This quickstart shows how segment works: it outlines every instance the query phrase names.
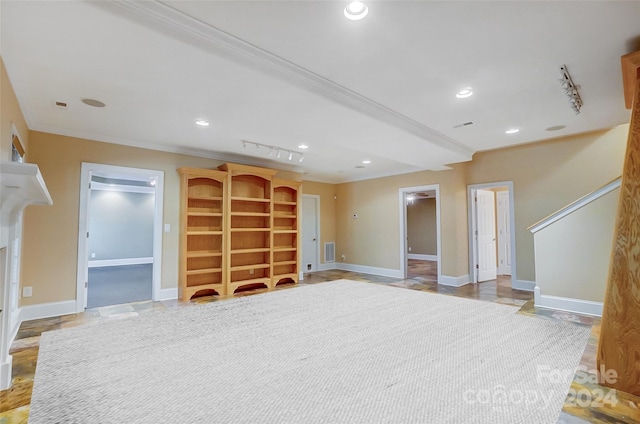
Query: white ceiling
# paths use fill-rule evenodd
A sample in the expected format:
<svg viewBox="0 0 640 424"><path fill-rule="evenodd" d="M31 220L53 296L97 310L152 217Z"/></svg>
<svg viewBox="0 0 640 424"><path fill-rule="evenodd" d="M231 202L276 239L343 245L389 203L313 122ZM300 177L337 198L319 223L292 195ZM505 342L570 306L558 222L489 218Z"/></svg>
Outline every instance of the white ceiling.
<svg viewBox="0 0 640 424"><path fill-rule="evenodd" d="M474 152L606 128L628 122L629 113L624 106L619 56L640 48L640 3L636 1L440 1L368 1L369 15L361 21L348 21L342 13L347 1L171 1L164 2L2 1L1 6L1 54L29 127L35 130L304 172L309 180L332 182L350 181L428 169L446 169L447 164L471 160ZM242 148L242 140L296 150L301 142L309 146L303 163L267 157L267 149ZM572 111L558 81L565 63L580 91L584 104L579 116ZM106 108L92 108L80 102L83 97L106 102ZM468 85L474 89L473 97L457 100L455 93ZM206 128L194 126L195 119L207 119L213 124ZM512 126L521 129L516 135L504 134ZM68 103L66 110L54 106L56 100ZM567 126L558 132L545 130L558 125ZM470 120L474 125L455 128Z"/></svg>

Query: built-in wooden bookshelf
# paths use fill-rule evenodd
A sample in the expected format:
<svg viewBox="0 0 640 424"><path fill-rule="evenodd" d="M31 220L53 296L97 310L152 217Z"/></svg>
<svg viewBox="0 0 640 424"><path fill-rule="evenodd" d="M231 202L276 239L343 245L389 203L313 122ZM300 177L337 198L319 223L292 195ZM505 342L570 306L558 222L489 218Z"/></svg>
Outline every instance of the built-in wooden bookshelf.
<svg viewBox="0 0 640 424"><path fill-rule="evenodd" d="M277 179L273 179L272 183L273 187L272 242L272 270L271 287L284 283L297 283L299 275L299 245L300 223L298 209L300 202L300 182Z"/></svg>
<svg viewBox="0 0 640 424"><path fill-rule="evenodd" d="M297 283L299 278L299 239L300 229L299 208L301 192L301 182L273 178L277 170L227 163L215 170L180 168L182 190L180 268L179 296L183 300L188 300L196 296L216 294L233 294L239 289L263 287L271 288L284 283Z"/></svg>
<svg viewBox="0 0 640 424"><path fill-rule="evenodd" d="M227 199L225 212L229 218L227 222L225 237L229 248L226 252L226 258L229 265L226 284L227 293L234 293L238 288L271 287L271 253L272 179L277 171L270 169L227 163L218 168L227 172L227 187L229 195Z"/></svg>
<svg viewBox="0 0 640 424"><path fill-rule="evenodd" d="M178 291L181 300L188 300L195 296L226 293L225 288L224 232L225 221L224 208L225 187L227 174L221 171L192 168L181 168L177 170L181 177L181 210L180 217L181 225L180 242L179 277Z"/></svg>

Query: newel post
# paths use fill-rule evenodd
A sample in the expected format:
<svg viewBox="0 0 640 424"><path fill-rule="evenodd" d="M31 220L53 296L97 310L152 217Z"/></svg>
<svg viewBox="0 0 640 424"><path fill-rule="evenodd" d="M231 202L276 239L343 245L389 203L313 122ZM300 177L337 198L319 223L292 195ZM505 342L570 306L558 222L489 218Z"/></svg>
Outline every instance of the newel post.
<svg viewBox="0 0 640 424"><path fill-rule="evenodd" d="M601 329L597 354L597 365L602 384L640 397L640 51L622 57L623 78L627 107L632 109L629 133L624 164L608 279L604 302Z"/></svg>

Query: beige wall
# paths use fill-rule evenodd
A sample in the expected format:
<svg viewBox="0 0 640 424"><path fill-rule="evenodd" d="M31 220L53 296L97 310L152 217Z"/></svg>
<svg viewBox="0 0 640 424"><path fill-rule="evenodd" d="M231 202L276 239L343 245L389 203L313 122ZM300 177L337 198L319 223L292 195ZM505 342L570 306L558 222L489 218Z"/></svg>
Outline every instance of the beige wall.
<svg viewBox="0 0 640 424"><path fill-rule="evenodd" d="M535 258L536 282L541 294L603 302L609 267L618 202L620 190L616 189L569 215L535 233Z"/></svg>
<svg viewBox="0 0 640 424"><path fill-rule="evenodd" d="M309 181L304 181L302 187L303 194L316 195L320 196L320 239L321 261L323 264L325 262L324 253L324 242L336 242L335 206L336 186L333 184L322 183Z"/></svg>
<svg viewBox="0 0 640 424"><path fill-rule="evenodd" d="M31 132L31 160L38 164L53 200L53 206L45 208L28 208L25 213L24 228L22 286L33 286L33 298L22 298L22 304L26 305L76 299L76 293L80 176L82 162L151 169L164 171L164 223L171 225L172 231L163 235L162 270L162 288L177 287L179 200L179 177L175 169L181 166L212 168L219 164L211 160L92 141L37 132Z"/></svg>
<svg viewBox="0 0 640 424"><path fill-rule="evenodd" d="M533 239L527 227L574 200L606 183L620 174L626 137L627 125L613 130L476 154L473 162L454 165L451 170L436 172L427 171L336 185L304 181L303 193L321 195L321 242L336 241L336 254L338 261L344 253L346 263L395 270L400 270L399 189L405 187L439 184L442 240L442 275L457 277L468 275L467 211L466 186L471 184L510 180L514 182L518 279L535 281ZM22 300L25 305L75 299L80 171L81 161L154 169L165 171L165 201L164 222L172 225L173 232L163 234L162 288L177 287L178 220L178 178L175 168L182 166L214 168L221 162L208 159L128 147L36 132L31 132L29 139L29 159L39 165L54 201L54 206L46 208L27 208L25 215L25 230L22 286L33 286L33 297ZM353 213L358 213L358 219L351 218ZM281 175L288 179L297 176Z"/></svg>
<svg viewBox="0 0 640 424"><path fill-rule="evenodd" d="M23 147L27 151L26 158L29 159L29 133L25 119L22 113L5 68L2 58L0 58L0 161L11 161L12 123L16 128L18 133Z"/></svg>
<svg viewBox="0 0 640 424"><path fill-rule="evenodd" d="M513 181L516 237L517 280L535 281L533 236L526 228L548 215L620 176L629 125L623 125L613 129L475 154L472 162L454 165L452 170L436 172L420 172L338 185L336 206L337 258L344 254L346 263L399 270L399 255L400 251L398 189L402 187L436 184L440 184L442 251L442 275L457 277L468 275L467 207L466 196L466 185L506 181ZM352 213L358 213L359 219L353 220Z"/></svg>
<svg viewBox="0 0 640 424"><path fill-rule="evenodd" d="M533 237L527 227L574 200L592 191L620 175L628 128L626 124L611 130L475 154L472 162L453 165L451 170L436 172L427 171L336 185L307 182L303 183L303 193L321 195L321 242L336 241L337 259L344 253L347 263L396 270L400 269L400 251L398 190L404 187L440 184L442 275L457 277L468 274L466 185L502 181L514 181L517 264L518 279L535 281ZM0 67L1 98L0 159L9 160L12 121L20 133L29 161L39 164L55 205L48 208L26 208L21 285L33 286L33 297L22 300L25 305L75 299L80 166L82 161L160 170L165 171L164 222L172 225L173 231L163 235L162 288L177 287L178 216L178 177L174 169L181 166L212 168L218 165L219 161L28 131L2 63ZM302 179L297 174L283 173L282 178ZM352 213L358 213L359 219L352 219Z"/></svg>
<svg viewBox="0 0 640 424"><path fill-rule="evenodd" d="M468 169L467 184L476 184L503 181L513 181L514 187L517 276L518 280L535 281L533 236L526 228L579 198L602 186L621 175L628 130L628 125L622 125L614 129L476 154Z"/></svg>
<svg viewBox="0 0 640 424"><path fill-rule="evenodd" d="M164 224L171 224L172 232L163 233L162 258L162 288L177 288L179 229L179 177L175 169L182 166L216 168L222 162L209 159L143 149L37 132L32 132L30 139L30 160L38 164L54 202L53 207L27 208L25 213L22 272L22 286L33 286L33 297L23 299L22 304L27 305L76 299L77 252L81 163L85 162L150 169L164 171ZM291 173L279 173L277 177L300 177Z"/></svg>
<svg viewBox="0 0 640 424"><path fill-rule="evenodd" d="M413 203L407 205L407 235L409 252L413 254L432 255L437 255L437 231L436 208L436 199L432 198L418 199L413 200Z"/></svg>
<svg viewBox="0 0 640 424"><path fill-rule="evenodd" d="M396 270L400 269L400 251L402 247L400 237L399 188L440 184L440 210L441 214L442 254L441 263L443 275L458 277L468 274L467 245L466 190L465 176L467 164L456 164L451 170L436 172L426 171L342 184L337 185L336 213L337 249L336 254L338 261L344 253L346 263ZM351 218L354 213L358 213L358 219Z"/></svg>

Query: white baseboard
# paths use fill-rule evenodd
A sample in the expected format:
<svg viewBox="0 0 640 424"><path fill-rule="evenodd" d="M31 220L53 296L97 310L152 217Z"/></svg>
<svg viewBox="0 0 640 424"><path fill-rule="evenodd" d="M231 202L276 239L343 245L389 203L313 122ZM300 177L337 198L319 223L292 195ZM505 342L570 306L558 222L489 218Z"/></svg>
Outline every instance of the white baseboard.
<svg viewBox="0 0 640 424"><path fill-rule="evenodd" d="M68 301L64 301L40 304L34 305L22 306L20 310L19 321L20 323L31 320L65 315L77 313L76 308L76 300L70 300Z"/></svg>
<svg viewBox="0 0 640 424"><path fill-rule="evenodd" d="M178 288L168 288L166 289L161 289L159 294L159 298L156 300L158 301L173 300L178 298Z"/></svg>
<svg viewBox="0 0 640 424"><path fill-rule="evenodd" d="M153 257L143 257L139 258L129 258L119 259L97 260L88 260L88 267L90 268L98 267L117 266L129 265L148 264L153 263L154 259Z"/></svg>
<svg viewBox="0 0 640 424"><path fill-rule="evenodd" d="M317 271L326 271L338 269L336 266L336 262L326 262L328 263L323 263L318 266Z"/></svg>
<svg viewBox="0 0 640 424"><path fill-rule="evenodd" d="M22 322L21 315L22 317L22 312L21 308L17 308L19 309L15 311L17 318L16 322L14 324L13 328L10 328L9 332L8 345L10 347L16 337Z"/></svg>
<svg viewBox="0 0 640 424"><path fill-rule="evenodd" d="M402 271L400 270L382 268L367 266L344 263L336 263L335 269L343 270L362 273L371 274L389 277L399 278L403 278Z"/></svg>
<svg viewBox="0 0 640 424"><path fill-rule="evenodd" d="M7 361L0 364L0 390L6 390L11 387L12 379L12 359L13 359L11 355L7 355Z"/></svg>
<svg viewBox="0 0 640 424"><path fill-rule="evenodd" d="M512 279L512 288L514 289L526 291L533 292L537 284L533 281Z"/></svg>
<svg viewBox="0 0 640 424"><path fill-rule="evenodd" d="M470 283L470 281L469 274L457 277L442 275L438 277L438 284L447 286L460 287Z"/></svg>
<svg viewBox="0 0 640 424"><path fill-rule="evenodd" d="M422 260L431 261L437 261L437 256L435 255L421 254L417 254L409 253L407 256L408 259Z"/></svg>
<svg viewBox="0 0 640 424"><path fill-rule="evenodd" d="M540 287L536 286L534 290L534 301L536 307L559 310L576 313L584 315L598 316L598 317L602 316L603 304L602 302L598 302L586 300L562 297L550 295L543 295L541 292Z"/></svg>

